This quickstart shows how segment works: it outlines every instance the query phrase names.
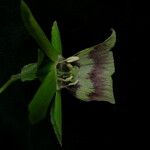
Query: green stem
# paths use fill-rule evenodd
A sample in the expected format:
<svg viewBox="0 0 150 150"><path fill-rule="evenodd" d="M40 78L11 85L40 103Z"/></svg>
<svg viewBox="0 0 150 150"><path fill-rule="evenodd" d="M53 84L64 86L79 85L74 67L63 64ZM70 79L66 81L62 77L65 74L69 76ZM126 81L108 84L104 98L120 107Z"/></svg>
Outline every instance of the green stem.
<svg viewBox="0 0 150 150"><path fill-rule="evenodd" d="M10 85L15 81L19 80L20 78L20 74L15 74L17 75L12 75L8 81L0 88L0 93L1 93Z"/></svg>

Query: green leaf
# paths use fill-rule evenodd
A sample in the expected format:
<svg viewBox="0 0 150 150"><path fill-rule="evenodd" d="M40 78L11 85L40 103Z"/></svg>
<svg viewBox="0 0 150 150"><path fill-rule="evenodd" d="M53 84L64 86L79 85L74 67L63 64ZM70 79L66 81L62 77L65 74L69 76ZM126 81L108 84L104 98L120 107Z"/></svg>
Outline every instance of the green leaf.
<svg viewBox="0 0 150 150"><path fill-rule="evenodd" d="M21 72L20 76L21 74L21 81L24 81L22 82L27 81L31 81L37 78L37 63L32 63L27 65L26 65L22 68Z"/></svg>
<svg viewBox="0 0 150 150"><path fill-rule="evenodd" d="M56 69L55 65L53 65L51 70L47 75L39 88L32 100L30 104L29 105L29 117L31 121L32 124L33 122L33 124L38 122L45 118L46 115L48 110L49 105L56 91Z"/></svg>
<svg viewBox="0 0 150 150"><path fill-rule="evenodd" d="M52 105L52 107L50 113L51 118L51 122L53 126L54 131L58 140L61 146L62 144L62 117L61 102L61 95L60 91L56 91L55 99ZM57 23L55 20L52 27L51 36L51 42L53 46L57 52L58 54L62 55L62 47L60 33L58 28Z"/></svg>
<svg viewBox="0 0 150 150"><path fill-rule="evenodd" d="M52 27L51 36L51 42L53 47L54 47L58 54L62 55L62 46L60 34L58 26L56 21L55 20Z"/></svg>
<svg viewBox="0 0 150 150"><path fill-rule="evenodd" d="M50 114L51 118L51 122L53 126L54 130L55 133L58 140L61 146L62 144L62 115L61 106L62 108L61 103L61 95L60 91L56 91L55 101L53 102Z"/></svg>
<svg viewBox="0 0 150 150"><path fill-rule="evenodd" d="M29 33L36 41L40 48L50 59L50 60L55 61L56 61L58 56L57 51L55 51L45 34L37 22L32 14L32 13L26 3L22 0L21 3L21 13L24 24L27 29Z"/></svg>

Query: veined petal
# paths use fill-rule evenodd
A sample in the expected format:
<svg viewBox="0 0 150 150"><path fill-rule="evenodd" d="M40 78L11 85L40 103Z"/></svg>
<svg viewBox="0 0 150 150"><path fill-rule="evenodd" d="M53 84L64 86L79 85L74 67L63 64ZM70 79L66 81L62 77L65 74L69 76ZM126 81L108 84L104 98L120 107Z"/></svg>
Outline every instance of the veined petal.
<svg viewBox="0 0 150 150"><path fill-rule="evenodd" d="M77 85L68 88L72 91L74 91L74 95L79 99L86 101L96 100L97 101L106 101L111 103L115 103L114 95L113 93L113 89L112 76L115 70L114 63L113 54L110 50L112 49L115 44L116 40L116 35L114 30L112 30L112 32L111 36L102 43L99 44L90 48L88 48L76 54L80 58L76 63L77 65L76 70L74 76L74 80L78 80L78 81Z"/></svg>

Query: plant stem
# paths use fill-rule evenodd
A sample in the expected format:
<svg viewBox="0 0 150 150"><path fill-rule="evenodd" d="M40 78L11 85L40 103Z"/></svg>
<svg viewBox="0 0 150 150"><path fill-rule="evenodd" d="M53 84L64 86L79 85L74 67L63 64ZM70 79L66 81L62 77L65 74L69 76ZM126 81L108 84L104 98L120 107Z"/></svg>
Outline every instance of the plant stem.
<svg viewBox="0 0 150 150"><path fill-rule="evenodd" d="M0 88L0 93L2 93L9 85L15 81L20 79L20 74L15 74L17 75L12 75L8 81Z"/></svg>

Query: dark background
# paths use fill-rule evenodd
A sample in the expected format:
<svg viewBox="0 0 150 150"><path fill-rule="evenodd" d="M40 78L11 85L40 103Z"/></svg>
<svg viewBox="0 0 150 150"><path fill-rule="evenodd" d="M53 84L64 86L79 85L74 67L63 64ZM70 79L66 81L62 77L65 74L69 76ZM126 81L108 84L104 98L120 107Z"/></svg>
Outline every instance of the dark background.
<svg viewBox="0 0 150 150"><path fill-rule="evenodd" d="M115 28L117 35L117 42L115 48L113 49L116 69L113 79L114 83L114 92L116 100L115 106L105 102L93 102L87 103L77 100L68 92L64 90L62 94L63 98L63 149L70 150L84 147L84 149L88 148L93 150L106 149L109 147L113 149L117 149L137 147L146 145L146 140L143 144L142 140L147 132L145 119L146 115L146 103L147 101L141 93L141 86L144 90L145 87L140 85L141 75L144 69L141 62L143 61L143 53L147 53L140 41L145 41L143 33L148 30L144 21L149 18L146 9L142 12L142 4L138 9L132 1L127 0L117 2L113 1L79 0L44 0L40 1L34 0L26 0L32 11L35 17L49 38L50 32L53 21L57 20L61 33L63 48L63 55L67 57L85 48L103 41L110 33L110 28ZM7 89L4 93L0 95L0 149L8 149L9 147L22 150L35 150L60 149L49 122L48 118L34 126L29 125L28 117L27 106L39 85L37 81L22 83L18 81ZM37 45L33 39L29 35L25 29L21 20L19 8L20 0L0 0L0 61L0 86L8 79L11 74L15 74L20 70L22 66L31 62L35 62L37 57Z"/></svg>

